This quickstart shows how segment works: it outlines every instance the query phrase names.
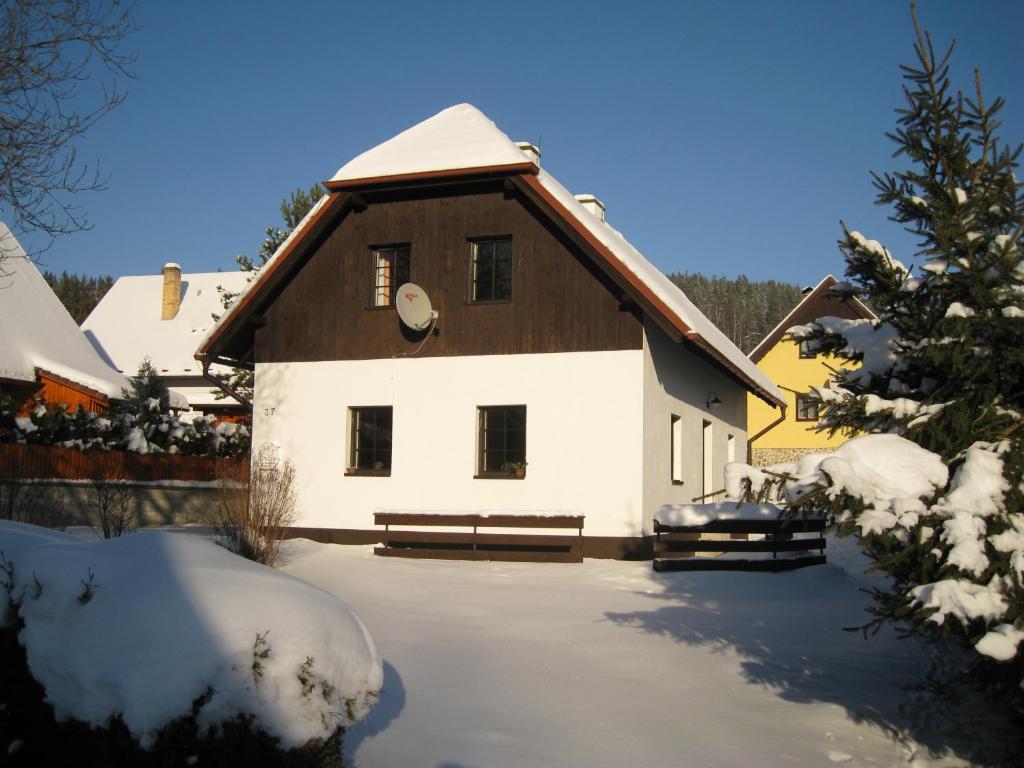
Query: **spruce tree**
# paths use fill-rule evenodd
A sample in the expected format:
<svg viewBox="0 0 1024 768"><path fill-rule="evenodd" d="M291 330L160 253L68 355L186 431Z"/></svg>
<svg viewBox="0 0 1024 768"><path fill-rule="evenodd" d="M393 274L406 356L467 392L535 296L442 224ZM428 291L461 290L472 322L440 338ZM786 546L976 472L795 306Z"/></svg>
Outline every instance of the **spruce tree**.
<svg viewBox="0 0 1024 768"><path fill-rule="evenodd" d="M857 364L839 370L829 387L816 390L825 406L823 423L828 429L897 433L942 458L949 469L949 482L914 508L859 498L835 478L813 478L791 495L800 499L795 506L837 512L843 531L856 534L878 566L893 577L892 590L876 592L876 621L909 620L916 631L954 637L979 651L979 665L996 673L988 679L1020 704L1024 657L1024 382L1024 204L1014 171L1022 148L1003 145L997 135L1002 98L987 103L976 71L972 96L953 91L948 69L954 45L939 57L914 16L916 65L903 67L905 103L890 137L908 168L874 176L878 205L892 206L892 218L920 238L920 265L907 268L879 243L843 226L840 248L846 260L846 280L838 292L866 300L878 313L878 321L825 318L791 330L791 335Z"/></svg>

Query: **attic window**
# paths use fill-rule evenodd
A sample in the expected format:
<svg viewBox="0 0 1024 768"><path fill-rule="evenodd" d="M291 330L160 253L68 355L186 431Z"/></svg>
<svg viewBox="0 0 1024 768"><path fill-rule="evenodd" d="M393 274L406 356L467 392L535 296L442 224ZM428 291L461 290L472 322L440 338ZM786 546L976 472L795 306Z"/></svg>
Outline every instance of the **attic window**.
<svg viewBox="0 0 1024 768"><path fill-rule="evenodd" d="M512 285L512 238L508 238L476 240L471 242L471 298L472 302L511 301Z"/></svg>
<svg viewBox="0 0 1024 768"><path fill-rule="evenodd" d="M799 342L799 357L802 359L811 359L817 357L817 352L811 340L803 340Z"/></svg>
<svg viewBox="0 0 1024 768"><path fill-rule="evenodd" d="M393 307L396 291L399 286L410 281L411 246L407 245L398 245L394 246L373 248L374 268L374 298L373 307Z"/></svg>

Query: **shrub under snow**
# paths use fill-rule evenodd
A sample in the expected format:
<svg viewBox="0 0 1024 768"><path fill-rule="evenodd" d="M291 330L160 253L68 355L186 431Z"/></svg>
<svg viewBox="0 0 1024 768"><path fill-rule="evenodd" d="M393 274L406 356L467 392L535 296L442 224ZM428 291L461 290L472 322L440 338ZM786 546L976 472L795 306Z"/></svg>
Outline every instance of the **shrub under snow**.
<svg viewBox="0 0 1024 768"><path fill-rule="evenodd" d="M15 620L15 610L25 624L20 636L32 675L44 688L58 719L74 719L102 727L117 715L144 747L164 725L191 712L194 701L205 698L196 720L205 729L244 715L288 748L326 737L362 718L376 699L383 678L382 663L371 637L358 617L336 597L292 576L249 562L198 536L153 531L105 541L81 541L67 534L0 520L1 581L0 608L5 623Z"/></svg>

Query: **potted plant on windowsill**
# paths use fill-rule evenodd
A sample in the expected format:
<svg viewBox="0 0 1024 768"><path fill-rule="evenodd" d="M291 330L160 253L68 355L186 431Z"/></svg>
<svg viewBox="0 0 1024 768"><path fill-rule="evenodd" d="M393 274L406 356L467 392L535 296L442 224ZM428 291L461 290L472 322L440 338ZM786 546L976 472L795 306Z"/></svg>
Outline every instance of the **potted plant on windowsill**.
<svg viewBox="0 0 1024 768"><path fill-rule="evenodd" d="M527 463L525 460L521 462L505 462L502 466L502 470L518 479L523 479L525 475Z"/></svg>

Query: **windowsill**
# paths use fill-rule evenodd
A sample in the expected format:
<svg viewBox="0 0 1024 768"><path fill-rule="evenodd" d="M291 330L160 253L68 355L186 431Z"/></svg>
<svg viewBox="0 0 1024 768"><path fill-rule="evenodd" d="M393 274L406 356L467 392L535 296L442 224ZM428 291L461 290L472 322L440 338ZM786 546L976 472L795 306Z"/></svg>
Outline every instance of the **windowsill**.
<svg viewBox="0 0 1024 768"><path fill-rule="evenodd" d="M344 474L346 476L386 477L391 476L391 470L389 469L378 470L353 468L347 468Z"/></svg>
<svg viewBox="0 0 1024 768"><path fill-rule="evenodd" d="M512 299L497 299L493 300L488 300L474 301L470 300L464 302L464 306L488 306L510 304L512 303Z"/></svg>
<svg viewBox="0 0 1024 768"><path fill-rule="evenodd" d="M672 481L672 485L677 486L683 486L685 481L673 479Z"/></svg>
<svg viewBox="0 0 1024 768"><path fill-rule="evenodd" d="M390 311L395 309L394 305L371 306L365 307L365 311L377 312L380 311Z"/></svg>
<svg viewBox="0 0 1024 768"><path fill-rule="evenodd" d="M796 418L795 421L799 423L803 423L808 424L812 423L816 423L820 420L817 418L810 419L800 418Z"/></svg>
<svg viewBox="0 0 1024 768"><path fill-rule="evenodd" d="M473 479L492 479L515 480L525 480L525 475L522 477L517 477L513 474L503 473L485 473L473 475Z"/></svg>

